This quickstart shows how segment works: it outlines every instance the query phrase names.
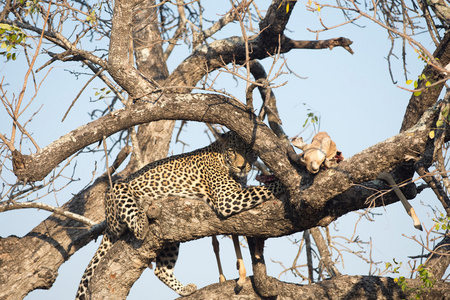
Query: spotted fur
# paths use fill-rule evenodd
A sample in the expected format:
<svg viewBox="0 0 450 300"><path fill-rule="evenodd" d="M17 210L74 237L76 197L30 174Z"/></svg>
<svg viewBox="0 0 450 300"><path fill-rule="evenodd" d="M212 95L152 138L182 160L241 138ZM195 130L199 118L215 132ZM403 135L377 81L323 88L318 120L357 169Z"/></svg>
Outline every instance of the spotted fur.
<svg viewBox="0 0 450 300"><path fill-rule="evenodd" d="M105 206L107 227L103 240L81 279L76 299L86 299L88 285L98 263L112 245L126 230L130 230L140 241L145 238L148 228L148 221L145 210L151 200L171 196L180 196L186 198L203 200L221 217L228 217L239 212L250 209L267 200L274 194L279 194L281 189L279 184L272 184L268 186L257 186L245 188L247 175L251 168L251 164L256 160L256 156L252 149L233 132L228 132L217 141L206 147L192 152L171 157L151 163L122 181L116 181L107 193ZM173 271L178 255L179 243L173 243L161 251L156 260L155 275L163 282L179 294L183 296L191 294L196 291L196 286L192 284L184 286L173 276Z"/></svg>

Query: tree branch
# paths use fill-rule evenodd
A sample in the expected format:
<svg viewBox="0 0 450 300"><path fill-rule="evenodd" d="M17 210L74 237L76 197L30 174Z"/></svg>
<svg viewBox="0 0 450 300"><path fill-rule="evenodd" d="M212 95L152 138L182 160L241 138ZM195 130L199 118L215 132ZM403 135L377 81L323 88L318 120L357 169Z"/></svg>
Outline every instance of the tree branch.
<svg viewBox="0 0 450 300"><path fill-rule="evenodd" d="M152 252L162 248L162 244L172 242L176 240L184 241L214 234L231 234L266 237L283 235L303 230L313 222L330 221L348 212L369 206L365 199L377 194L375 190L381 190L389 188L383 182L376 180L363 185L353 185L345 192L332 199L328 200L323 214L319 214L315 220L308 219L306 210L297 220L290 211L289 206L279 201L269 201L253 210L237 215L227 220L220 220L206 204L200 201L188 201L181 199L173 199L161 200L159 204L163 208L160 219L160 227L169 231L155 230L164 240L158 238ZM56 277L58 268L76 251L97 236L90 232L84 227L79 227L79 223L53 214L23 238L11 237L0 240L0 253L13 257L0 266L0 274L7 274L7 270L16 270L13 277L9 277L8 284L12 289L0 289L0 298L8 296L18 298L22 298L32 290L39 288L50 288ZM103 200L108 184L106 180L97 180L94 185L82 191L73 199L62 208L83 215L99 223L104 218ZM120 266L115 265L115 272L126 271L132 272L133 267L139 269L153 257L150 252L138 260L132 255L128 261L121 256ZM392 192L383 196L383 201L377 201L376 206L397 202L397 198ZM319 183L323 186L317 188L319 195L336 179L331 177L328 181L322 180L315 182L314 186ZM124 243L117 245L123 252L135 251L131 244ZM370 169L378 162L373 160L364 166ZM404 194L409 198L416 195L404 190ZM372 155L369 151L366 156L359 157L363 160L368 158ZM197 224L205 224L200 230ZM403 178L394 178L400 182ZM139 272L135 272L133 276L138 276ZM322 177L323 180L331 173ZM386 153L389 158L392 153ZM329 218L323 215L329 213ZM200 222L191 222L196 219ZM110 280L117 278L113 276ZM15 294L11 295L12 290Z"/></svg>
<svg viewBox="0 0 450 300"><path fill-rule="evenodd" d="M401 128L401 131L405 131L415 124L420 118L425 110L432 106L438 99L444 85L444 82L435 87L424 90L419 96L411 95L411 97L404 116ZM438 59L443 67L447 66L450 62L450 31L447 31L441 42L432 55ZM426 81L433 83L439 80L442 76L436 69L429 65L427 65L422 72L428 80L419 80L418 88L424 88Z"/></svg>
<svg viewBox="0 0 450 300"><path fill-rule="evenodd" d="M2 262L0 266L0 274L9 274L7 279L0 275L0 299L22 299L31 291L39 288L48 290L52 285L58 274L59 267L66 261L79 249L89 242L101 232L89 230L78 222L66 217L56 214L52 214L22 238L14 237L0 238L0 253L2 253ZM104 220L104 211L103 200L108 184L106 180L98 180L90 187L81 191L70 201L62 206L63 210L82 215L98 223Z"/></svg>
<svg viewBox="0 0 450 300"><path fill-rule="evenodd" d="M56 214L64 216L85 224L91 227L99 224L81 215L73 213L69 211L43 203L31 202L17 202L13 203L0 203L0 212L19 209L32 208L42 209L48 211L52 212Z"/></svg>
<svg viewBox="0 0 450 300"><path fill-rule="evenodd" d="M115 133L133 126L159 120L190 120L211 123L220 123L237 132L241 130L246 136L249 143L255 143L251 139L254 130L257 140L261 130L264 134L264 142L270 144L268 151L273 151L283 156L283 151L275 148L280 147L276 138L263 122L255 120L254 115L245 110L245 106L236 100L221 95L211 94L193 94L181 95L171 94L158 96L153 94L151 103L139 103L116 111L78 128L65 135L33 155L23 155L16 151L12 154L15 163L14 173L21 181L36 181L41 180L54 168L65 159L85 147ZM286 160L285 164L290 165Z"/></svg>
<svg viewBox="0 0 450 300"><path fill-rule="evenodd" d="M283 50L287 52L293 49L325 49L327 48L331 50L335 47L342 47L346 50L352 55L354 53L350 46L353 42L347 38L341 37L325 40L302 41L292 40L287 40L285 45L283 48L286 50Z"/></svg>
<svg viewBox="0 0 450 300"><path fill-rule="evenodd" d="M160 207L160 212L154 221L150 223L149 236L143 244L138 241L130 234L125 236L109 250L113 254L105 256L100 263L90 284L97 298L106 297L123 298L128 292L135 280L139 279L141 269L150 263L165 246L176 241L184 242L208 236L221 234L263 238L275 237L287 235L302 231L309 228L311 222L321 223L320 207L308 213L319 216L312 221L307 218L308 211L301 214L292 212L287 202L274 199L268 201L251 210L243 212L226 219L221 219L202 201L182 199L174 197L153 201L153 207ZM362 186L356 191L350 190L341 194L338 198L330 199L329 202L340 202L344 198L351 206L344 205L347 209L339 211L339 216L351 211L372 205L366 202L365 196L372 196L376 194L376 189L383 189L387 186L382 182L378 180L370 183L370 188ZM399 200L393 193L387 193L382 201L378 201L375 206L387 205ZM124 284L120 278L128 278ZM330 215L330 220L338 216ZM120 257L120 263L116 263L118 257ZM277 286L282 283L276 281Z"/></svg>
<svg viewBox="0 0 450 300"><path fill-rule="evenodd" d="M301 285L279 281L277 294L278 298L287 299L306 299L319 300L326 299L330 300L353 299L363 299L391 300L410 299L415 297L416 291L420 289L422 282L418 279L405 279L409 289L403 292L400 286L396 284L393 278L386 277L364 276L340 276L335 278L310 285ZM250 277L246 282L242 291L237 296L234 291L235 280L229 280L223 283L218 283L209 285L199 290L195 293L189 296L177 299L194 300L200 300L215 299L219 294L221 299L234 299L239 298L260 300L268 298L263 297L255 292L255 286L254 277ZM438 282L431 290L425 290L420 294L422 299L445 299L448 295L448 291L450 287L449 283Z"/></svg>

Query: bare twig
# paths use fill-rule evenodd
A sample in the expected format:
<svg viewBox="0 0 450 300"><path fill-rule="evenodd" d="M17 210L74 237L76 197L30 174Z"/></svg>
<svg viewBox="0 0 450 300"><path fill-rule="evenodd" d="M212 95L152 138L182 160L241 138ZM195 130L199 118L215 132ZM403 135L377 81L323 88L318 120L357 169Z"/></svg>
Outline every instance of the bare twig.
<svg viewBox="0 0 450 300"><path fill-rule="evenodd" d="M105 69L101 68L100 69L100 70L89 79L79 92L67 110L62 119L61 122L63 122L71 109L82 93L89 84Z"/></svg>
<svg viewBox="0 0 450 300"><path fill-rule="evenodd" d="M9 202L4 204L0 204L0 212L19 209L30 208L42 209L48 211L67 217L80 222L87 225L91 227L98 224L88 218L78 214L67 211L61 208L52 206L44 203L32 202Z"/></svg>

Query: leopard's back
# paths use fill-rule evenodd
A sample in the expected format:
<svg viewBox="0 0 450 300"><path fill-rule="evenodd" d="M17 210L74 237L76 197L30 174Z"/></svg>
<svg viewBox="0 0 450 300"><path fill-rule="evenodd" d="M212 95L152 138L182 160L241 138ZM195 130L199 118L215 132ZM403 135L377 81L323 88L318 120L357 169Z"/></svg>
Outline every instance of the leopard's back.
<svg viewBox="0 0 450 300"><path fill-rule="evenodd" d="M223 184L229 184L230 176L222 153L217 150L218 146L214 144L192 152L171 157L149 164L123 181L114 185L110 192L114 194L120 194L124 183L136 199L140 201L147 201L153 199L157 199L169 196L176 196L195 199L207 200L211 188L218 188ZM211 173L220 174L220 176L211 176Z"/></svg>

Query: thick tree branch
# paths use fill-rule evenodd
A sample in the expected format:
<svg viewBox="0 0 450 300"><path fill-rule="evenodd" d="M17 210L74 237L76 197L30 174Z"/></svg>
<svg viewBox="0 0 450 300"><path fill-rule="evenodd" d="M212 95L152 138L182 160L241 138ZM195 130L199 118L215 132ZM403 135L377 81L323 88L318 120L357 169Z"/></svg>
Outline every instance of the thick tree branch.
<svg viewBox="0 0 450 300"><path fill-rule="evenodd" d="M158 22L158 8L155 0L142 2L134 8L133 25L133 45L137 68L141 72L148 78L150 78L159 84L163 84L169 76L168 68L164 56ZM175 120L162 120L140 125L137 134L142 159L141 163L146 164L159 159L166 157L168 152L173 129L175 125ZM133 159L127 169L136 170L136 164Z"/></svg>
<svg viewBox="0 0 450 300"><path fill-rule="evenodd" d="M284 44L284 40L285 36L284 33L291 14L295 6L296 1L273 0L269 7L266 14L264 18L259 25L261 42L266 42L266 48L269 53L276 53L280 45ZM289 4L289 10L286 9Z"/></svg>
<svg viewBox="0 0 450 300"><path fill-rule="evenodd" d="M133 14L133 10L137 2L135 1L119 1L114 1L114 12L112 20L112 25L109 49L108 67L107 70L116 82L134 99L144 98L152 92L157 86L155 82L151 82L144 76L130 63L129 59L130 55L129 50L132 43Z"/></svg>
<svg viewBox="0 0 450 300"><path fill-rule="evenodd" d="M238 64L242 64L246 61L245 50L245 40L241 37L231 37L231 38L215 41L207 45L202 45L196 48L191 55L174 70L169 78L176 78L176 80L170 80L171 84L166 86L180 87L181 86L194 86L204 75L229 63L234 62ZM272 42L260 36L249 36L250 60L257 59L263 59L275 54L279 49L279 53L286 53L294 49L324 49L339 46L343 47L349 51L349 47L352 42L344 37L322 41L294 41L288 38L284 38L280 44L278 36L272 36L271 39L276 39L276 48L272 49L268 47ZM188 91L178 88L177 91L181 93Z"/></svg>
<svg viewBox="0 0 450 300"><path fill-rule="evenodd" d="M161 214L157 221L151 225L151 238L143 245L139 245L136 249L139 253L131 257L141 257L141 264L137 264L131 260L121 260L121 268L115 265L113 273L122 276L126 271L129 275L135 265L137 269L134 274L146 264L154 259L163 246L175 241L185 241L211 235L226 234L242 235L263 238L286 235L320 225L325 226L347 212L370 206L377 206L388 204L391 196L383 197L383 201L376 201L373 205L367 202L368 197L374 194L374 187L382 183L378 181L367 183L371 188L356 184L365 180L374 179L378 172L382 170L389 170L413 154L423 151L428 137L429 127L434 122L437 110L427 112L420 123L409 131L398 135L371 147L349 159L337 168L320 173L314 179L314 183L308 188L297 183L297 190L290 190L290 199L283 202L270 200L254 209L223 220L218 218L212 210L207 208L203 202L186 200L180 203L175 199L163 199L164 205L155 200L154 206L161 207ZM127 291L131 286L123 287L120 282L111 278L111 270L107 267L111 262L106 259L99 266L104 266L91 283L99 291L106 286L110 287L118 283L117 291ZM113 247L122 247L120 253L134 251L133 243L123 243ZM101 291L99 295L108 295L110 289ZM118 298L123 294L116 294ZM395 201L399 200L394 196Z"/></svg>
<svg viewBox="0 0 450 300"><path fill-rule="evenodd" d="M369 206L366 200L378 190L387 188L383 182L377 180L364 185L354 185L345 192L321 204L325 212L312 219L307 216L307 212L300 214L300 219L295 219L283 203L279 201L269 201L255 209L238 215L227 220L220 220L207 205L200 201L168 200L162 200L161 206L165 209L161 212L162 227L169 230L164 232L156 231L162 244L177 240L184 241L214 234L231 234L266 237L285 235L308 228L311 223L330 221L348 212ZM92 239L89 232L74 221L53 214L24 238L12 237L0 240L0 253L18 258L9 260L0 266L0 273L6 274L6 270L17 269L16 275L8 279L8 285L15 287L7 291L15 290L19 299L35 288L50 288L60 265L71 256L74 252ZM100 181L78 195L63 208L86 216L96 222L103 220L104 209L102 203L107 185L107 181ZM142 264L151 259L148 253L143 260L136 261L136 256L131 256L129 261L122 260L120 266L115 265L115 272L119 272L124 266L130 273L132 268L142 268ZM320 181L316 181L312 187L321 184L316 190L317 199L336 178L324 179L330 174L328 170ZM376 164L377 160L370 160L373 151L368 151L366 155L360 156L361 160L369 160L364 167L370 169ZM388 204L399 200L390 193L382 197L384 201L377 201L376 205ZM126 247L122 248L121 252L134 251L130 244L124 243ZM199 229L199 224L204 224L210 229ZM414 197L415 193L406 193L410 197ZM155 248L161 249L161 245L155 244ZM0 289L0 299L2 295L1 290L6 291L8 289ZM29 251L23 251L23 244ZM386 153L386 157L390 157L392 153ZM397 182L403 180L396 177ZM139 272L133 273L138 277ZM43 276L44 270L47 275ZM182 231L177 233L176 229ZM329 213L328 217L324 216Z"/></svg>
<svg viewBox="0 0 450 300"><path fill-rule="evenodd" d="M260 150L274 152L282 156L284 152L274 136L263 122L256 120L254 115L245 110L245 106L236 100L224 96L213 94L188 94L184 95L164 94L160 96L153 95L154 99L151 103L141 103L118 110L74 130L32 155L22 155L17 151L13 152L14 166L14 171L19 180L26 181L36 181L41 180L55 167L62 161L79 150L110 135L133 126L159 120L190 120L211 123L219 123L246 136L248 142L253 144L256 140L250 140L255 133L255 139L260 139L266 143L268 148ZM287 161L283 163L288 165Z"/></svg>
<svg viewBox="0 0 450 300"><path fill-rule="evenodd" d="M380 172L391 169L396 165L410 157L416 157L418 153L422 153L428 138L428 133L436 111L432 110L425 114L422 121L412 129L371 147L338 165L338 167L319 174L314 180L316 184L300 195L297 188L300 180L287 159L285 149L269 128L246 111L244 105L234 100L218 95L164 95L155 103L142 103L118 111L101 118L77 129L33 155L27 156L16 153L14 172L20 180L35 180L43 177L56 165L70 154L115 132L139 124L161 119L183 119L222 124L239 133L248 143L252 144L262 159L290 190L293 203L300 211L308 208L303 205L324 205L323 199L330 199L355 184L375 179ZM328 181L329 177L335 178L318 199L314 198L316 193L315 186L321 187L322 181ZM367 168L366 165L373 165L373 168ZM58 158L51 161L51 157ZM170 97L170 102L165 98Z"/></svg>
<svg viewBox="0 0 450 300"><path fill-rule="evenodd" d="M274 199L268 201L249 211L244 212L226 219L221 219L203 201L181 199L170 196L170 198L154 201L153 205L160 208L159 213L155 221L150 224L150 235L144 244L139 243L136 239L129 235L125 236L121 242L115 244L111 250L113 254L107 256L101 261L90 285L96 292L96 297L107 297L124 298L135 280L139 278L142 268L155 258L164 246L175 241L183 242L208 236L222 234L264 238L288 235L308 229L311 222L321 223L321 213L317 210L294 214L285 202ZM346 199L351 206L344 204L345 210L340 210L339 215L371 205L365 198L376 194L376 189L382 189L386 187L383 182L377 180L364 187L364 185L352 188L338 197L328 201L336 203ZM376 202L375 206L387 205L399 200L393 193L389 193L380 201ZM313 220L308 219L307 213L319 216ZM127 278L128 282L124 283L119 278ZM116 260L120 254L120 265ZM330 220L338 215L330 215Z"/></svg>
<svg viewBox="0 0 450 300"><path fill-rule="evenodd" d="M301 192L299 189L290 191L291 203L294 207L294 212L302 212L305 218L309 217L308 211L311 209L318 213L322 212L326 215L321 221L315 224L323 226L327 225L335 218L330 218L334 213L339 211L347 205L345 203L333 203L326 200L334 198L344 191L357 184L375 179L377 175L383 171L391 170L396 166L404 162L409 159L418 158L425 149L426 142L428 141L428 134L437 117L438 109L430 109L424 115L417 125L406 131L368 148L348 159L342 162L335 168L320 173L315 177L313 186ZM328 187L320 190L320 187ZM310 227L314 227L313 222Z"/></svg>
<svg viewBox="0 0 450 300"><path fill-rule="evenodd" d="M5 238L0 238L0 250L2 262L0 268L0 299L22 299L31 291L37 289L49 289L58 275L58 268L66 261L80 248L92 240L91 234L98 236L99 232L88 231L86 226L69 218L57 214L53 214L42 222L25 236L21 238L13 236ZM108 184L106 180L97 180L92 186L82 191L61 208L62 209L82 215L98 223L104 220L104 211L103 200ZM8 273L8 278L1 277Z"/></svg>
<svg viewBox="0 0 450 300"><path fill-rule="evenodd" d="M431 276L434 280L440 280L444 275L447 269L450 264L450 236L448 232L443 239L436 245L434 249L434 253L430 253L425 265L430 272Z"/></svg>
<svg viewBox="0 0 450 300"><path fill-rule="evenodd" d="M406 110L401 128L401 131L405 131L415 124L420 118L424 112L436 102L444 86L444 82L436 86L425 90L418 96L412 95ZM438 59L442 66L445 67L450 63L450 31L447 31L441 42L432 55ZM419 80L419 84L418 88L424 88L427 81L433 83L442 78L442 75L431 66L427 65L422 72L428 80Z"/></svg>
<svg viewBox="0 0 450 300"><path fill-rule="evenodd" d="M277 294L278 298L287 299L335 300L350 299L373 300L371 299L384 300L413 299L423 283L417 279L406 279L406 283L411 290L403 292L400 286L395 283L393 278L386 277L364 276L340 276L335 278L310 285L303 285L281 282L278 283L279 290ZM210 285L201 289L192 295L177 299L194 300L200 300L215 299L219 294L221 299L235 299L239 297L243 299L261 300L268 298L263 297L255 292L255 285L254 278L250 276L247 280L242 291L237 296L234 291L235 280L229 280L223 283L218 283ZM430 290L424 289L420 299L426 299L430 300L439 299L446 299L450 288L450 284L439 282Z"/></svg>
<svg viewBox="0 0 450 300"><path fill-rule="evenodd" d="M325 40L303 41L287 40L283 48L287 52L293 49L325 49L327 48L331 50L335 47L342 47L346 50L351 54L354 53L350 46L353 42L347 38L341 37L340 38L336 38Z"/></svg>

